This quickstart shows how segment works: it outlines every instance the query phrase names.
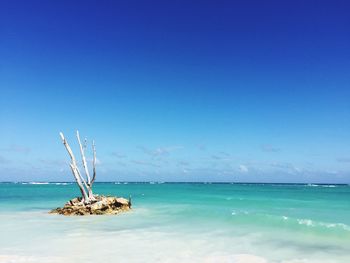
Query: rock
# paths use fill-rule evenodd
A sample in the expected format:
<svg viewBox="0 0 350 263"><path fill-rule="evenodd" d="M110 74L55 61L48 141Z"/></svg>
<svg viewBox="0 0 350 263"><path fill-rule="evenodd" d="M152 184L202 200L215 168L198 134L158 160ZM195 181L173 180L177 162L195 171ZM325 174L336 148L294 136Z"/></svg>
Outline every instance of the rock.
<svg viewBox="0 0 350 263"><path fill-rule="evenodd" d="M129 205L129 201L127 199L123 198L117 198L116 201L117 202L123 205Z"/></svg>
<svg viewBox="0 0 350 263"><path fill-rule="evenodd" d="M131 201L124 198L119 197L105 196L96 196L96 200L91 202L90 204L84 204L81 202L81 198L75 198L69 201L61 208L57 208L50 211L49 213L56 214L67 215L102 215L117 214L121 212L127 211L131 209Z"/></svg>

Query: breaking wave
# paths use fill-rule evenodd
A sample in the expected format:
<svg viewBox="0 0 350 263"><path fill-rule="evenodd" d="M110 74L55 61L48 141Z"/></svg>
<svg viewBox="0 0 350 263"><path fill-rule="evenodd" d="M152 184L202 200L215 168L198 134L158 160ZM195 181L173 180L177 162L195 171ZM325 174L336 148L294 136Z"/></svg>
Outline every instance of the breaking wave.
<svg viewBox="0 0 350 263"><path fill-rule="evenodd" d="M56 183L52 182L23 182L19 184L26 185L70 185L74 183L60 182L54 182Z"/></svg>
<svg viewBox="0 0 350 263"><path fill-rule="evenodd" d="M320 230L327 230L343 231L350 232L350 226L346 224L342 223L333 223L311 220L312 219L294 218L283 215L282 216L269 214L255 213L242 210L235 210L231 212L231 216L242 219L242 222L253 223L259 222L264 225L269 226L274 226L282 224L286 224L290 227L301 226L308 227Z"/></svg>
<svg viewBox="0 0 350 263"><path fill-rule="evenodd" d="M339 186L340 185L326 184L307 184L307 186L312 187L319 187L330 188L334 188Z"/></svg>

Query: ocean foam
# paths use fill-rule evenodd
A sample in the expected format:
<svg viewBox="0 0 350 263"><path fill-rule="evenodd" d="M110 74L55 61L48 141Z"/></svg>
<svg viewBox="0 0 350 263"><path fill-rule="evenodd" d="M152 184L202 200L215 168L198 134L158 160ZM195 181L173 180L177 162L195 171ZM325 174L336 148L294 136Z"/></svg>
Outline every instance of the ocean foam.
<svg viewBox="0 0 350 263"><path fill-rule="evenodd" d="M316 222L310 219L297 219L298 224L303 225L304 225L312 227L319 227L334 228L338 228L342 229L346 231L350 231L350 226L347 225L342 223L332 223Z"/></svg>
<svg viewBox="0 0 350 263"><path fill-rule="evenodd" d="M339 187L337 185L333 185L323 184L307 184L307 186L312 187L321 187L328 188L332 188Z"/></svg>
<svg viewBox="0 0 350 263"><path fill-rule="evenodd" d="M309 184L306 186L314 187L318 187L320 185L314 184Z"/></svg>

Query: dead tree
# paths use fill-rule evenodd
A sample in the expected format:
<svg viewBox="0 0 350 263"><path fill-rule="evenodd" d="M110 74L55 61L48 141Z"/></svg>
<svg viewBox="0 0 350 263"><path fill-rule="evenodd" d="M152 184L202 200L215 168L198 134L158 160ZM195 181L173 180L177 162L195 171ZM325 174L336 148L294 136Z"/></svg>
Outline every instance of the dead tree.
<svg viewBox="0 0 350 263"><path fill-rule="evenodd" d="M80 138L79 131L77 131L76 134L80 149L81 156L83 169L84 168L85 178L81 173L74 155L72 150L64 136L62 132L60 132L60 136L65 147L71 159L70 167L74 177L76 181L82 195L82 201L84 204L88 204L95 200L95 197L92 191L92 187L96 177L96 155L95 144L92 140L92 150L93 154L92 167L92 178L90 175L85 155L85 151L87 146L87 139L84 140L84 145L82 145Z"/></svg>

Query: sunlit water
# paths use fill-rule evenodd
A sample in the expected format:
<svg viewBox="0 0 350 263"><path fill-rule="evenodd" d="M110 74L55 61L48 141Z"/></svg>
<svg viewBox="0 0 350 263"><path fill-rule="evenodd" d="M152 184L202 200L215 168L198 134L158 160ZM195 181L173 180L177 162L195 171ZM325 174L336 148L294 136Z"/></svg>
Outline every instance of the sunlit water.
<svg viewBox="0 0 350 263"><path fill-rule="evenodd" d="M133 211L116 216L65 217L46 213L51 209L62 205L69 199L79 195L76 185L68 183L33 184L13 183L1 183L0 188L0 262L191 262L222 262L253 263L274 262L293 263L326 262L350 262L350 185L284 185L262 184L201 184L95 183L95 193L132 197Z"/></svg>

